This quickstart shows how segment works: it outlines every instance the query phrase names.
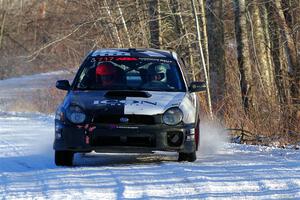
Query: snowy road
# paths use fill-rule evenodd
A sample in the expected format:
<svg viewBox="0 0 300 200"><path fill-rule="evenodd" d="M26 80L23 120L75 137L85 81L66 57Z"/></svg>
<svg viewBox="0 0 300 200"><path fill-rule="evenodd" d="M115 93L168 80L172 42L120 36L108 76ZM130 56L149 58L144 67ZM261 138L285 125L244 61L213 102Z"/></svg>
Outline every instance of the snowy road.
<svg viewBox="0 0 300 200"><path fill-rule="evenodd" d="M55 72L40 73L42 74L26 75L22 76L3 80L0 80L0 111L35 111L39 110L40 111L48 112L52 109L51 105L49 108L49 103L53 101L53 99L49 98L53 93L50 92L54 90L55 86L57 80L63 79L72 80L75 75L70 71L53 71ZM46 105L49 101L48 106ZM57 99L58 94L56 94Z"/></svg>
<svg viewBox="0 0 300 200"><path fill-rule="evenodd" d="M141 199L267 199L300 199L300 158L299 151L274 149L270 148L241 145L228 144L217 153L204 155L198 154L198 160L193 163L178 163L176 154L160 155L162 154L143 155L133 154L129 155L119 154L99 154L75 155L75 167L69 168L54 166L53 159L52 143L53 137L53 119L48 116L21 114L1 114L0 116L0 199L128 199L134 198Z"/></svg>

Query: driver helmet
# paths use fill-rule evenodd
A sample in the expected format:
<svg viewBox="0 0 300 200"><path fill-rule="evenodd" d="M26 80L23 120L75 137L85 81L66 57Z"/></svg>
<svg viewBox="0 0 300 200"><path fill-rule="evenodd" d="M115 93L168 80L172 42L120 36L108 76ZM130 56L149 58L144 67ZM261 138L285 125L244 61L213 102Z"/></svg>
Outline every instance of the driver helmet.
<svg viewBox="0 0 300 200"><path fill-rule="evenodd" d="M166 82L167 76L166 77L167 71L166 66L163 65L163 64L160 64L156 65L151 65L148 70L149 70L150 79L151 81L155 81Z"/></svg>
<svg viewBox="0 0 300 200"><path fill-rule="evenodd" d="M97 82L99 82L103 85L101 86L108 86L112 85L117 82L118 78L118 72L116 68L112 63L106 62L107 63L102 63L97 66L96 69L96 74Z"/></svg>

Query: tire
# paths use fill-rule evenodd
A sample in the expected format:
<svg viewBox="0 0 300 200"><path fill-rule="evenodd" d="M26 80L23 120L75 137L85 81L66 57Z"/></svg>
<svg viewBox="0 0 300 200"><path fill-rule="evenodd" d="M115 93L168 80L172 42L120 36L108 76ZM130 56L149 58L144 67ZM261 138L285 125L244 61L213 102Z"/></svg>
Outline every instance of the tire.
<svg viewBox="0 0 300 200"><path fill-rule="evenodd" d="M73 161L74 153L70 151L55 151L55 164L58 166L71 166L73 165Z"/></svg>
<svg viewBox="0 0 300 200"><path fill-rule="evenodd" d="M183 153L179 152L178 162L179 160L179 162L184 161L193 162L197 159L196 156L196 151L195 151L191 153Z"/></svg>

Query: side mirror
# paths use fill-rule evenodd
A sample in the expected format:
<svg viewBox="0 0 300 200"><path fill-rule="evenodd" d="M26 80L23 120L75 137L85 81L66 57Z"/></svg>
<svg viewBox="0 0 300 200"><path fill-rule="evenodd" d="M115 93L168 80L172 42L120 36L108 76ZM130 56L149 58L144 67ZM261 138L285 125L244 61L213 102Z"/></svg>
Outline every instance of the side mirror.
<svg viewBox="0 0 300 200"><path fill-rule="evenodd" d="M71 86L70 85L69 81L67 80L58 80L56 83L56 88L63 90L69 90Z"/></svg>
<svg viewBox="0 0 300 200"><path fill-rule="evenodd" d="M206 91L206 86L205 82L192 82L189 87L189 92L197 92Z"/></svg>

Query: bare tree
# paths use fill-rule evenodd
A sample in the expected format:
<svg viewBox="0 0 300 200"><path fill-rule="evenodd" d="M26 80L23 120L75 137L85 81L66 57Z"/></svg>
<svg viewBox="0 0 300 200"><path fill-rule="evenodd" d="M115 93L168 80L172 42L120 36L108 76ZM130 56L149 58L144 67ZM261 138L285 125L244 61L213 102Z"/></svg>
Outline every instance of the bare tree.
<svg viewBox="0 0 300 200"><path fill-rule="evenodd" d="M111 32L115 34L114 35L116 38L117 47L122 47L124 46L121 40L119 33L119 31L116 25L115 19L111 11L111 9L107 1L108 0L104 0L104 5L106 9L108 17L109 17L110 21L109 25L112 30Z"/></svg>
<svg viewBox="0 0 300 200"><path fill-rule="evenodd" d="M297 51L292 37L291 36L291 32L286 22L280 0L275 0L274 5L275 3L275 13L277 16L278 23L281 29L281 33L283 37L285 40L284 44L286 59L287 57L288 70L292 80L290 89L291 91L291 95L292 101L297 100L299 101L300 97L299 98L300 92L300 67L299 62L300 62L297 58Z"/></svg>
<svg viewBox="0 0 300 200"><path fill-rule="evenodd" d="M272 83L272 77L273 75L271 70L270 72L270 63L271 63L268 58L268 54L267 50L266 45L268 41L265 34L264 30L263 23L260 13L260 8L262 8L265 6L263 4L259 4L258 0L254 0L252 4L252 16L253 16L251 21L253 29L253 49L257 66L258 72L259 72L257 78L258 79L260 83L262 83L261 87L265 95L263 96L271 98L275 97L274 96L274 91Z"/></svg>
<svg viewBox="0 0 300 200"><path fill-rule="evenodd" d="M161 33L161 27L160 8L160 0L149 0L148 3L149 14L150 18L149 21L150 39L150 47L159 48L161 47L162 40Z"/></svg>
<svg viewBox="0 0 300 200"><path fill-rule="evenodd" d="M119 12L122 22L127 38L129 46L130 47L132 47L132 44L129 32L127 26L122 10L120 6L119 1L116 1L117 7L119 11Z"/></svg>
<svg viewBox="0 0 300 200"><path fill-rule="evenodd" d="M224 31L223 22L220 20L223 19L223 0L216 1L212 0L207 0L206 4L207 10L207 25L209 34L208 35L208 40L209 60L208 60L210 64L209 69L210 81L210 85L212 98L212 102L214 102L214 110L217 110L220 103L223 100L225 92L225 84L226 86L225 77L225 61L224 42L225 44L224 37Z"/></svg>
<svg viewBox="0 0 300 200"><path fill-rule="evenodd" d="M235 12L235 28L237 48L237 52L238 60L240 75L240 83L242 98L243 105L246 112L247 114L249 111L250 106L253 102L253 92L251 87L253 83L252 80L252 72L250 58L249 43L247 34L247 30L246 7L246 0L233 0Z"/></svg>
<svg viewBox="0 0 300 200"><path fill-rule="evenodd" d="M207 87L206 86L207 100L210 117L213 119L213 115L211 99L210 89L210 85L209 74L206 63L205 64L205 59L202 46L201 39L201 34L197 12L196 6L195 4L195 0L191 0L192 7L194 19L195 19L195 23L197 34L197 39L198 49L201 59L201 64L203 68L204 72L205 79Z"/></svg>
<svg viewBox="0 0 300 200"><path fill-rule="evenodd" d="M175 23L175 27L177 38L183 38L184 43L187 48L183 48L180 53L183 55L187 55L186 56L188 59L191 70L193 74L193 80L197 79L195 78L198 74L200 70L195 69L194 62L194 56L192 52L192 48L190 36L188 33L189 30L184 22L182 14L183 10L181 4L179 0L172 0L170 1L172 13L173 14Z"/></svg>
<svg viewBox="0 0 300 200"><path fill-rule="evenodd" d="M139 0L136 0L135 5L137 13L136 17L137 17L139 25L139 31L141 32L142 38L141 38L143 42L142 42L147 48L149 44L148 35L148 27L145 25L146 23L143 18L144 14L143 7L142 9L143 5L140 5L140 4Z"/></svg>
<svg viewBox="0 0 300 200"><path fill-rule="evenodd" d="M0 29L0 50L2 46L2 43L4 35L5 25L7 12L4 10L3 14L2 12L2 17Z"/></svg>
<svg viewBox="0 0 300 200"><path fill-rule="evenodd" d="M209 14L207 13L211 13L211 11L208 5L210 0L206 1L207 0L198 0L198 3L200 7L201 19L201 24L202 30L201 32L202 36L202 40L204 49L205 59L209 71L210 66L209 49L208 32L207 27L211 26L207 24L207 22L209 19Z"/></svg>

